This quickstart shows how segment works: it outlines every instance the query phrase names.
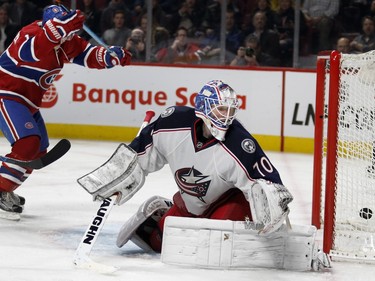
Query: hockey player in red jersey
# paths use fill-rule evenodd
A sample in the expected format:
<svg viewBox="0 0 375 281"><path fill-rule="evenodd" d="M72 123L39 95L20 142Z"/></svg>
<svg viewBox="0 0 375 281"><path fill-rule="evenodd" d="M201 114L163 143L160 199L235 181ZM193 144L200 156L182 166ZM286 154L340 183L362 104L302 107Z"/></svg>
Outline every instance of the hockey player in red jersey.
<svg viewBox="0 0 375 281"><path fill-rule="evenodd" d="M85 67L100 69L112 68L117 65L125 66L130 64L131 54L122 47L113 46L108 49L101 46L94 46L75 34L82 29L84 21L84 15L78 10L66 12L61 6L52 5L45 8L42 21L36 21L22 28L6 51L0 56L0 126L3 133L12 146L11 152L5 156L21 160L31 160L39 157L46 153L49 143L48 137L44 121L39 110L43 95L53 82L56 76L67 62L78 64ZM16 165L3 162L0 168L0 217L18 220L26 200L12 192L21 185L33 171Z"/></svg>

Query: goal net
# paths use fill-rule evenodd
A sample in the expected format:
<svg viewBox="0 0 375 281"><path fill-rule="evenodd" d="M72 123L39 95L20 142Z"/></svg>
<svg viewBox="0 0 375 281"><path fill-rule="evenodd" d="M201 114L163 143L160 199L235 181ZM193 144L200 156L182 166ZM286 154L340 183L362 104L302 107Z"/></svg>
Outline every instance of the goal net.
<svg viewBox="0 0 375 281"><path fill-rule="evenodd" d="M323 229L323 250L331 255L332 259L354 259L371 262L375 261L375 167L375 51L362 54L344 54L334 51L327 55L319 55L317 63L317 85L315 123L313 199L312 224Z"/></svg>

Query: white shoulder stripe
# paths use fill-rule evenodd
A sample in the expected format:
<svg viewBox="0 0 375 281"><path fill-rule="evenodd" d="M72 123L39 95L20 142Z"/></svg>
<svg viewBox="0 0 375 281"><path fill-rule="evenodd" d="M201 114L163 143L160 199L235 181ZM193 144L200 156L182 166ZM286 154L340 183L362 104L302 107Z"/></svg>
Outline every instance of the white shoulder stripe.
<svg viewBox="0 0 375 281"><path fill-rule="evenodd" d="M35 37L34 36L31 40L31 54L34 60L36 61L40 61L35 54L35 50L34 45L35 41Z"/></svg>

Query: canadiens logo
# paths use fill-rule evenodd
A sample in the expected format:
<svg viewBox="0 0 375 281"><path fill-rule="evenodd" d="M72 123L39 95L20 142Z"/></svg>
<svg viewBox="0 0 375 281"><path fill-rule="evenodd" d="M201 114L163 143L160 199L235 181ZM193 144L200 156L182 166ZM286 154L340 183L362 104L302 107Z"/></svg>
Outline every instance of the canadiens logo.
<svg viewBox="0 0 375 281"><path fill-rule="evenodd" d="M58 98L58 94L56 88L54 84L51 84L43 96L42 101L41 107L44 108L50 108L54 106L57 102ZM53 78L53 81L58 81L62 76L60 73Z"/></svg>
<svg viewBox="0 0 375 281"><path fill-rule="evenodd" d="M33 123L32 122L28 122L26 123L25 124L25 128L30 129L34 128Z"/></svg>
<svg viewBox="0 0 375 281"><path fill-rule="evenodd" d="M175 109L174 107L170 107L166 109L161 115L162 119L163 118L170 116L175 110Z"/></svg>
<svg viewBox="0 0 375 281"><path fill-rule="evenodd" d="M203 202L205 202L203 198L206 195L211 182L211 180L207 179L210 176L205 176L197 170L193 167L189 168L184 168L180 169L175 172L175 178L176 182L180 189L182 193L186 193L192 196L196 197Z"/></svg>
<svg viewBox="0 0 375 281"><path fill-rule="evenodd" d="M241 146L245 152L246 151L248 153L254 153L256 149L256 146L253 140L249 139L246 139L242 141Z"/></svg>
<svg viewBox="0 0 375 281"><path fill-rule="evenodd" d="M47 72L43 75L41 76L39 80L39 84L42 89L47 90L52 84L58 74L60 73L61 69L54 69L54 70Z"/></svg>

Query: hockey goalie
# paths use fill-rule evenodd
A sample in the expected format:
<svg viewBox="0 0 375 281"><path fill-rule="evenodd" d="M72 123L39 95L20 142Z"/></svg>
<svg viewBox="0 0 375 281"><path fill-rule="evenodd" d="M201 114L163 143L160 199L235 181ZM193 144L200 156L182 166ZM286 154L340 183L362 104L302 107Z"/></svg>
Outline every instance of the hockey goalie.
<svg viewBox="0 0 375 281"><path fill-rule="evenodd" d="M314 244L316 229L312 226L291 226L288 222L289 204L294 198L283 184L278 172L253 136L246 130L236 118L239 108L239 101L235 92L229 85L220 80L213 80L204 85L197 95L195 101L195 108L180 106L169 107L153 122L143 129L140 134L129 145L121 144L107 162L92 172L77 180L96 200L102 200L117 193L117 204L121 205L130 199L142 186L148 174L159 170L168 163L178 189L172 200L156 196L151 197L142 204L137 212L120 229L117 239L117 246L122 248L129 240L146 251L160 252L163 263L196 266L207 268L245 268L264 267L304 271L329 266L327 256L319 252Z"/></svg>

